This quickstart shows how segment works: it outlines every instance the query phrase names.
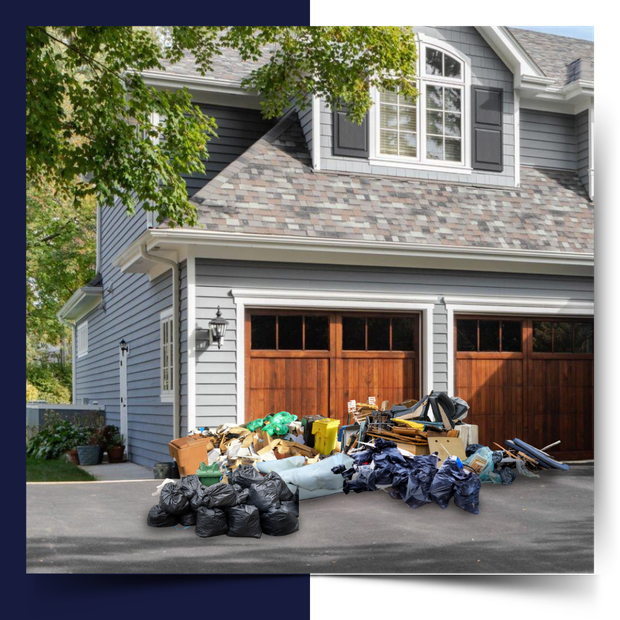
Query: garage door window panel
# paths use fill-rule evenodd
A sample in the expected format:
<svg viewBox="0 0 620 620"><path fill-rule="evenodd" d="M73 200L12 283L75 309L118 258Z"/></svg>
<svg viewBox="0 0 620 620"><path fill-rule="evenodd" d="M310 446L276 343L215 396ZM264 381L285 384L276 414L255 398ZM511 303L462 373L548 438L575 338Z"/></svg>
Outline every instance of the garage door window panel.
<svg viewBox="0 0 620 620"><path fill-rule="evenodd" d="M461 357L518 357L522 355L524 333L522 321L516 320L485 319L457 318L456 337L457 355Z"/></svg>
<svg viewBox="0 0 620 620"><path fill-rule="evenodd" d="M538 320L532 321L532 354L539 358L574 358L578 356L588 358L593 356L593 322L575 319L558 321Z"/></svg>

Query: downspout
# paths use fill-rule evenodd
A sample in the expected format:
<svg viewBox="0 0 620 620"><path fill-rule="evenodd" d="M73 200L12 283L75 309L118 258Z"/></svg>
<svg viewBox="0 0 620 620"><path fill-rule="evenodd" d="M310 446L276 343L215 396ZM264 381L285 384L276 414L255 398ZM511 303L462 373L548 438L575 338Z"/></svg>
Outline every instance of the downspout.
<svg viewBox="0 0 620 620"><path fill-rule="evenodd" d="M144 259L169 265L172 271L172 294L173 310L172 314L173 322L173 331L174 335L173 344L174 373L173 398L173 440L181 436L180 413L180 368L181 364L180 353L180 304L179 295L180 291L179 282L179 267L177 262L173 260L151 254L147 251L146 244L140 245L140 254Z"/></svg>

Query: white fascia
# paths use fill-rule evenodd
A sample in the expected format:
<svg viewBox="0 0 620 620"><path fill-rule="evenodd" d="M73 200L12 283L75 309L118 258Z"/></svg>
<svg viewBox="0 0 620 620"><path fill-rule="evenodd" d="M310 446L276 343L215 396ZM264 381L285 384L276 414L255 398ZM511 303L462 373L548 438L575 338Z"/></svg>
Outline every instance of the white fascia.
<svg viewBox="0 0 620 620"><path fill-rule="evenodd" d="M260 109L260 96L255 93L243 89L238 81L192 75L177 74L163 71L143 71L141 75L147 85L166 90L178 90L186 87L191 93L194 101L255 109Z"/></svg>
<svg viewBox="0 0 620 620"><path fill-rule="evenodd" d="M440 299L435 295L380 294L363 292L309 291L250 288L239 288L230 290L236 307L236 326L244 326L246 308L269 308L351 310L394 312L403 311L416 312L420 313L422 341L421 385L424 393L430 393L433 385L433 313L435 305ZM241 327L237 327L236 353L237 399L237 424L243 424L245 416L245 330Z"/></svg>
<svg viewBox="0 0 620 620"><path fill-rule="evenodd" d="M447 340L448 350L448 394L454 394L455 365L455 345L453 335L455 314L530 316L594 316L594 303L590 301L575 300L566 298L525 297L488 297L466 296L444 296L443 300L447 313L448 336Z"/></svg>
<svg viewBox="0 0 620 620"><path fill-rule="evenodd" d="M562 252L450 246L423 244L385 243L359 240L323 239L289 236L215 232L202 229L153 229L145 232L114 259L114 265L128 272L151 274L154 263L140 259L140 246L146 242L147 248L160 256L173 255L180 256L187 252L188 245L194 245L195 258L351 265L374 267L391 267L464 270L473 271L534 273L593 277L594 257L592 253Z"/></svg>

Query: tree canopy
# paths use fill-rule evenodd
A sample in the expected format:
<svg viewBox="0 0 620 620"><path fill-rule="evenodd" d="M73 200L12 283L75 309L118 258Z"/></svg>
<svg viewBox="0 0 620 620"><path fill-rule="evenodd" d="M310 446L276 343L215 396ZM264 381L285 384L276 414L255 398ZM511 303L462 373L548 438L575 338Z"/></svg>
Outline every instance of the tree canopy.
<svg viewBox="0 0 620 620"><path fill-rule="evenodd" d="M142 71L163 69L162 58L176 63L188 52L195 57L197 69L204 75L210 71L214 57L226 49L236 50L243 60L269 59L246 78L242 86L261 95L263 115L276 119L291 105L307 107L310 94L322 97L331 107L344 105L351 119L359 123L372 104L369 87L399 89L407 96L416 97L415 81L416 45L413 31L407 27L206 27L165 27L154 29L130 27L33 27L27 27L27 181L35 187L43 181L77 209L86 198L93 198L103 206L120 201L130 213L138 203L157 213L157 219L178 226L195 224L195 210L189 201L182 175L204 171L208 140L217 134L216 123L192 103L189 90L165 91L145 84Z"/></svg>

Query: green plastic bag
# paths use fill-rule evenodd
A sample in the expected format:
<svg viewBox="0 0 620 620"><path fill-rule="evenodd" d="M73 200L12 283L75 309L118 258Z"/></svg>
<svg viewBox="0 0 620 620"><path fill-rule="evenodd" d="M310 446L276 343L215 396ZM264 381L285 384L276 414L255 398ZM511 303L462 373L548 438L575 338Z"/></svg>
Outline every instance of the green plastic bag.
<svg viewBox="0 0 620 620"><path fill-rule="evenodd" d="M247 425L247 429L252 432L258 428L259 428L264 425L264 420L262 419L257 419L252 421Z"/></svg>
<svg viewBox="0 0 620 620"><path fill-rule="evenodd" d="M272 423L263 427L263 431L271 436L278 435L286 435L289 431L288 424L276 424Z"/></svg>
<svg viewBox="0 0 620 620"><path fill-rule="evenodd" d="M297 420L297 416L296 416L284 411L283 411L274 415L270 422L274 424L282 424L287 425L292 423L293 421Z"/></svg>

